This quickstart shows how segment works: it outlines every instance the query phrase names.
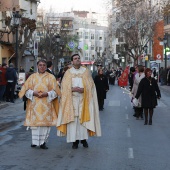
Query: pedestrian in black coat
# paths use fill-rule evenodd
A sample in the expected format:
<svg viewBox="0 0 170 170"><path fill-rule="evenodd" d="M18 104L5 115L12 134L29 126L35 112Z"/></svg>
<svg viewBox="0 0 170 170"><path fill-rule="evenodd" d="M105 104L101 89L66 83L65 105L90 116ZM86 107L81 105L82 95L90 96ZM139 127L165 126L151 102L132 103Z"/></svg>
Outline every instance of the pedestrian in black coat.
<svg viewBox="0 0 170 170"><path fill-rule="evenodd" d="M151 77L152 72L151 69L147 68L146 70L145 68L145 78L142 79L139 84L136 96L135 97L137 100L141 94L142 98L142 102L141 104L144 109L145 117L145 125L147 125L148 123L148 113L149 111L149 125L152 125L152 122L153 110L157 105L157 99L159 99L161 98L161 94L156 80L155 79Z"/></svg>
<svg viewBox="0 0 170 170"><path fill-rule="evenodd" d="M108 81L107 77L103 74L103 70L101 69L98 70L98 75L96 75L94 81L96 86L97 96L98 98L99 110L103 111L102 110L104 109L103 105L104 107L104 99L106 99L106 93L109 89Z"/></svg>

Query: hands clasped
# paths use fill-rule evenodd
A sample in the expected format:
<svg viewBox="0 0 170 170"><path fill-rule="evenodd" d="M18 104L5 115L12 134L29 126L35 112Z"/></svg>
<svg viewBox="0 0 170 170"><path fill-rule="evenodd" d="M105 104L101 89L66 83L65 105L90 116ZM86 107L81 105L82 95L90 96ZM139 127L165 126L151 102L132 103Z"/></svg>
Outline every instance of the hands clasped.
<svg viewBox="0 0 170 170"><path fill-rule="evenodd" d="M33 94L33 96L40 98L47 97L48 95L48 93L46 92L38 91L34 91Z"/></svg>
<svg viewBox="0 0 170 170"><path fill-rule="evenodd" d="M84 93L84 88L76 87L72 87L72 92Z"/></svg>

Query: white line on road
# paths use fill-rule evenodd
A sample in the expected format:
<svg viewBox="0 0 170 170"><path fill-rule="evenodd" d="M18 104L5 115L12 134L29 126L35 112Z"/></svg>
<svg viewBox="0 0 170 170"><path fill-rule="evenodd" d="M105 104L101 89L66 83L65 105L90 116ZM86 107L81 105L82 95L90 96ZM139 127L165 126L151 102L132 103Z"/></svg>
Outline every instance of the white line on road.
<svg viewBox="0 0 170 170"><path fill-rule="evenodd" d="M131 137L131 133L130 128L127 128L127 137Z"/></svg>
<svg viewBox="0 0 170 170"><path fill-rule="evenodd" d="M133 152L133 148L128 148L128 158L133 159L134 157Z"/></svg>
<svg viewBox="0 0 170 170"><path fill-rule="evenodd" d="M126 118L128 121L129 117L128 119L128 114L126 114Z"/></svg>

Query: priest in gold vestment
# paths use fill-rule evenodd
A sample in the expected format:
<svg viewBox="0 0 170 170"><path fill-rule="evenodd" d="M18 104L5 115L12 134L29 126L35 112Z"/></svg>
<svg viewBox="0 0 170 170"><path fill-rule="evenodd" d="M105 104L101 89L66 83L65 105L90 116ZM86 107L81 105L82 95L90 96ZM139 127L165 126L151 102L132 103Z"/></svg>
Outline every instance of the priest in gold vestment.
<svg viewBox="0 0 170 170"><path fill-rule="evenodd" d="M86 67L81 66L80 56L78 54L74 54L71 58L73 67L67 70L63 78L61 85L61 91L62 95L60 103L60 107L58 116L57 125L57 132L58 136L66 136L67 142L73 142L72 149L78 149L79 139L85 148L89 147L87 141L88 136L101 136L101 131L99 115L99 109L97 99L96 88L93 80L89 71Z"/></svg>
<svg viewBox="0 0 170 170"><path fill-rule="evenodd" d="M60 96L60 91L58 87L57 82L54 76L46 71L47 67L46 61L42 60L41 60L37 62L37 64L38 72L31 75L27 80L23 86L19 94L20 99L21 98L25 95L27 97L26 112L26 116L24 124L26 126L32 130L32 142L31 147L41 146L39 147L43 149L49 149L46 145L47 140L50 132L50 127L52 126L56 126L57 120L58 106L58 102L57 97Z"/></svg>

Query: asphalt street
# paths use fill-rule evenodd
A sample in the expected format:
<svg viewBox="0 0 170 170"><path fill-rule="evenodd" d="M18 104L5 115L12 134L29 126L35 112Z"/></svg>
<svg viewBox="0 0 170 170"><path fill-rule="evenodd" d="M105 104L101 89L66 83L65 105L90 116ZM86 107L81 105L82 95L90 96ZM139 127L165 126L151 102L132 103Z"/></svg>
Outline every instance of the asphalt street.
<svg viewBox="0 0 170 170"><path fill-rule="evenodd" d="M101 125L102 131L102 137L93 137L88 139L89 148L85 148L80 144L78 150L73 150L70 143L66 143L65 137L56 137L56 128L52 126L52 128L47 146L50 148L48 150L44 150L37 148L31 148L31 131L26 131L26 127L22 126L25 115L23 108L23 104L21 100L17 100L16 104L9 104L8 107L2 108L0 110L0 170L33 170L31 169L40 170L170 170L170 164L169 160L170 154L170 149L169 145L170 141L170 122L169 124L170 116L170 91L161 87L162 97L159 102L159 106L154 110L153 125L144 125L144 120L136 120L133 116L133 109L131 105L129 96L123 93L122 89L116 85L110 87L105 103L104 110L100 112Z"/></svg>

